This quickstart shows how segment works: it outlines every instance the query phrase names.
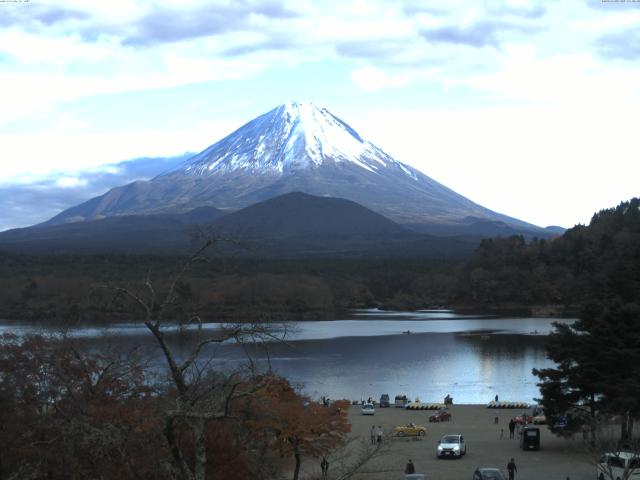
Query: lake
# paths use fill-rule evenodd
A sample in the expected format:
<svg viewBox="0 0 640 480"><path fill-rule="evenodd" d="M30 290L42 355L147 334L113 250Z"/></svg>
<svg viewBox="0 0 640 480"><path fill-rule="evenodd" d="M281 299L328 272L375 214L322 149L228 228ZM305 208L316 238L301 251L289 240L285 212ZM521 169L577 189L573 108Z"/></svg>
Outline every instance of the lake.
<svg viewBox="0 0 640 480"><path fill-rule="evenodd" d="M449 393L456 403L487 403L498 393L500 400L532 402L539 394L531 369L553 366L544 353L545 336L552 330L552 322L572 323L573 319L504 317L480 315L463 315L449 310L429 310L413 312L391 312L372 309L355 311L347 319L281 324L288 330L286 343L274 342L250 349L259 368L271 367L313 397L347 398L352 400L371 397L377 399L385 392L393 398L397 394L406 394L412 399L418 397L425 402L439 402ZM108 327L84 327L71 330L70 335L79 338L90 348L114 348L121 351L140 345L149 350L147 355L159 360L159 352L145 328L137 324L129 323ZM204 351L212 366L233 368L247 361L244 351L237 344L229 343ZM23 334L34 332L34 326L5 322L0 327L0 332ZM175 347L184 354L188 341L176 334ZM220 324L208 323L207 328L217 328Z"/></svg>

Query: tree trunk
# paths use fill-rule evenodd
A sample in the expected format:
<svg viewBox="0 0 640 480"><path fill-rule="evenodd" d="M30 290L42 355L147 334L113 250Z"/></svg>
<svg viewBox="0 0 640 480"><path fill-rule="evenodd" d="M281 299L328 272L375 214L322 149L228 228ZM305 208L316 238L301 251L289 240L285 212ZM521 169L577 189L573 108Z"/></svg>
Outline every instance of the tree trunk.
<svg viewBox="0 0 640 480"><path fill-rule="evenodd" d="M192 428L194 436L195 456L194 480L206 480L207 449L206 446L206 437L205 420L200 418L192 419Z"/></svg>
<svg viewBox="0 0 640 480"><path fill-rule="evenodd" d="M621 427L620 446L623 448L630 443L631 436L631 432L633 427L633 421L630 416L630 412L626 411L624 415L622 420Z"/></svg>
<svg viewBox="0 0 640 480"><path fill-rule="evenodd" d="M298 441L297 439L293 439L294 450L295 466L293 478L293 480L298 480L299 476L299 473L301 465L301 457L300 452L298 446Z"/></svg>
<svg viewBox="0 0 640 480"><path fill-rule="evenodd" d="M175 436L175 432L174 417L167 417L165 420L164 434L175 463L178 469L178 478L186 480L192 480L193 476L189 468L182 455Z"/></svg>
<svg viewBox="0 0 640 480"><path fill-rule="evenodd" d="M596 433L597 431L596 418L597 412L596 414L595 395L591 393L590 412L590 443L591 447L595 447L596 443Z"/></svg>

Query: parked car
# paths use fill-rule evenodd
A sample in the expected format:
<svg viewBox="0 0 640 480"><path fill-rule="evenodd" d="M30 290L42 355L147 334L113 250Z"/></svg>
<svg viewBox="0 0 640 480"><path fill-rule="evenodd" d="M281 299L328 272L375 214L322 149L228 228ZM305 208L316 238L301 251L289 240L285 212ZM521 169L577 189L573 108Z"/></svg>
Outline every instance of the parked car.
<svg viewBox="0 0 640 480"><path fill-rule="evenodd" d="M401 408L405 408L410 402L406 395L397 395L396 394L394 403L395 407Z"/></svg>
<svg viewBox="0 0 640 480"><path fill-rule="evenodd" d="M459 458L466 454L467 448L462 434L449 434L443 436L438 442L436 453L438 458L453 457L457 457Z"/></svg>
<svg viewBox="0 0 640 480"><path fill-rule="evenodd" d="M429 416L429 422L443 422L448 421L451 419L451 415L448 411L444 410L441 410L436 413Z"/></svg>
<svg viewBox="0 0 640 480"><path fill-rule="evenodd" d="M520 434L520 445L521 449L525 450L529 450L531 449L536 450L540 450L540 428L529 425L525 426Z"/></svg>
<svg viewBox="0 0 640 480"><path fill-rule="evenodd" d="M554 424L553 427L558 429L566 427L568 422L567 423L567 418L563 416L560 416Z"/></svg>
<svg viewBox="0 0 640 480"><path fill-rule="evenodd" d="M640 479L640 457L638 453L624 452L610 452L602 455L596 467L596 473L598 480L620 479L625 478L632 480L636 480Z"/></svg>
<svg viewBox="0 0 640 480"><path fill-rule="evenodd" d="M395 435L400 437L405 436L422 436L426 435L426 427L417 425L413 421L404 426L399 426L395 427L394 432Z"/></svg>
<svg viewBox="0 0 640 480"><path fill-rule="evenodd" d="M388 394L382 394L380 398L380 400L379 404L380 408L388 408L390 405L390 398Z"/></svg>
<svg viewBox="0 0 640 480"><path fill-rule="evenodd" d="M473 475L472 480L506 480L500 469L492 467L478 467L475 471Z"/></svg>
<svg viewBox="0 0 640 480"><path fill-rule="evenodd" d="M532 420L533 424L539 425L542 424L546 424L546 417L544 414L540 414L533 417Z"/></svg>
<svg viewBox="0 0 640 480"><path fill-rule="evenodd" d="M532 416L527 414L528 413L524 413L522 414L517 416L513 418L513 419L516 424L525 425L529 423L531 423L533 417Z"/></svg>
<svg viewBox="0 0 640 480"><path fill-rule="evenodd" d="M375 413L375 409L373 404L371 403L366 403L361 407L361 411L363 415L374 415Z"/></svg>

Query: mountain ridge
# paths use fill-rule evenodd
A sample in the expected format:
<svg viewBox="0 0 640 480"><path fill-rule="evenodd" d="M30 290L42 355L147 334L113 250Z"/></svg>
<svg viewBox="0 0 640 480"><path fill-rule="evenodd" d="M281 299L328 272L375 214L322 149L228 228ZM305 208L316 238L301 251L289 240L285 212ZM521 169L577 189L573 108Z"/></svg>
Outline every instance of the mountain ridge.
<svg viewBox="0 0 640 480"><path fill-rule="evenodd" d="M408 231L392 221L350 200L312 196L301 192L292 192L231 213L203 206L183 214L163 214L108 217L91 221L37 226L0 232L0 250L21 253L52 253L56 254L87 253L173 254L190 252L204 236L232 240L231 244L218 243L216 254L268 258L367 258L371 256L388 258L413 256L426 257L458 256L470 254L476 243L444 239ZM236 242L247 248L237 248Z"/></svg>
<svg viewBox="0 0 640 480"><path fill-rule="evenodd" d="M540 227L487 209L457 193L410 166L396 160L362 137L349 125L326 110L309 103L288 102L254 119L175 168L148 181L141 181L114 188L108 192L62 212L45 223L54 224L118 215L169 213L180 213L202 205L235 210L287 193L298 191L317 196L343 198L356 202L400 224L465 225L468 216L484 220L502 222L522 231L543 235L549 233Z"/></svg>

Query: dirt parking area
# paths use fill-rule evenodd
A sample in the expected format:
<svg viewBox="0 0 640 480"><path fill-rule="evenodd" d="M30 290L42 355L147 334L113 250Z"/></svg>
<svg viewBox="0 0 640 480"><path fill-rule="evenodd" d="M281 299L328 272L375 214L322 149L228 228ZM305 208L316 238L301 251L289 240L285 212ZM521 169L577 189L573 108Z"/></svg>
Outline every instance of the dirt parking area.
<svg viewBox="0 0 640 480"><path fill-rule="evenodd" d="M564 440L555 436L541 424L541 448L538 452L520 450L517 433L514 440L509 439L508 421L523 411L518 409L496 410L476 405L453 405L449 410L452 415L451 422L429 423L428 418L434 411L416 411L397 408L376 408L374 417L362 415L359 406L352 406L349 412L353 435L369 439L372 424L383 426L387 448L382 455L372 459L353 480L399 480L404 478L403 472L408 459L412 459L418 473L425 473L428 480L470 480L477 466L499 467L506 475L506 465L513 456L518 469L516 480L593 480L595 476L595 467L591 463L581 439ZM464 435L468 450L467 454L460 459L436 459L437 442L443 434L460 433ZM409 421L427 427L426 436L418 438L406 438L388 437L396 425L406 425ZM504 438L500 438L500 430L504 428ZM497 415L498 423L494 423Z"/></svg>

